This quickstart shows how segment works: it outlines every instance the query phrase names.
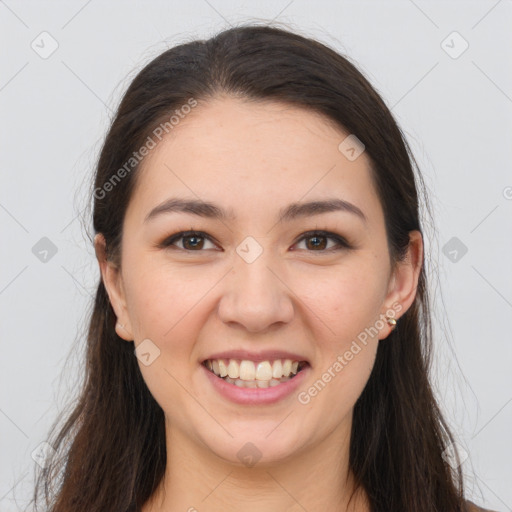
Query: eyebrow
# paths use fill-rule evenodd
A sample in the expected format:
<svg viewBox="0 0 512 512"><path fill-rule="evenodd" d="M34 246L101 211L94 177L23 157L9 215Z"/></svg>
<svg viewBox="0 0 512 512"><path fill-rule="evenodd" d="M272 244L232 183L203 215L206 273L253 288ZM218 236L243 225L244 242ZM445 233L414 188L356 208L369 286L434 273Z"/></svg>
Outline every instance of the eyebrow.
<svg viewBox="0 0 512 512"><path fill-rule="evenodd" d="M161 203L151 210L145 218L144 223L149 221L162 214L177 213L189 213L202 217L223 220L235 220L235 213L231 210L225 210L221 207L211 202L193 199L171 198ZM366 223L367 219L362 210L353 204L344 200L337 198L307 202L298 202L292 203L279 211L278 218L279 222L291 221L297 218L338 211L350 213L356 216Z"/></svg>

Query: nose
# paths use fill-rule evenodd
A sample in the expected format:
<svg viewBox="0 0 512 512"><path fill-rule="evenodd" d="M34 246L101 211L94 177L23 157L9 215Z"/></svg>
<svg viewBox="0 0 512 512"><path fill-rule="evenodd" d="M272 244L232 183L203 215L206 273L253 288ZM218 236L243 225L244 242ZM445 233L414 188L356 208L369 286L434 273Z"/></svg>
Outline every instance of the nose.
<svg viewBox="0 0 512 512"><path fill-rule="evenodd" d="M224 281L226 288L221 298L218 310L219 317L225 324L236 324L253 333L266 331L276 325L289 323L294 316L293 294L286 282L284 274L274 260L270 261L263 252L254 262L248 263L237 256L231 273Z"/></svg>

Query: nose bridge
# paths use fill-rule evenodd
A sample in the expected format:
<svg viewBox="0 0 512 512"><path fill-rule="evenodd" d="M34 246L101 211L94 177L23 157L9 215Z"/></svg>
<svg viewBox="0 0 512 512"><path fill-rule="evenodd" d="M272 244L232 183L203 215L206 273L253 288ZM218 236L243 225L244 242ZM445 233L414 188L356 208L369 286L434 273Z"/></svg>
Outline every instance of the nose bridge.
<svg viewBox="0 0 512 512"><path fill-rule="evenodd" d="M270 251L267 250L256 258L254 261L248 261L241 257L237 257L233 270L235 274L236 290L242 292L244 287L250 293L258 295L263 294L269 297L274 295L277 290L274 288L279 288L276 282L275 271L271 272L270 268L276 266L274 261L274 266L270 256Z"/></svg>
<svg viewBox="0 0 512 512"><path fill-rule="evenodd" d="M229 281L229 289L222 298L219 312L224 322L236 322L245 326L248 330L255 331L264 330L272 324L278 322L289 322L293 315L293 307L287 289L279 275L279 267L270 250L265 250L260 246L259 255L255 252L257 247L248 240L247 245L241 244L237 249Z"/></svg>

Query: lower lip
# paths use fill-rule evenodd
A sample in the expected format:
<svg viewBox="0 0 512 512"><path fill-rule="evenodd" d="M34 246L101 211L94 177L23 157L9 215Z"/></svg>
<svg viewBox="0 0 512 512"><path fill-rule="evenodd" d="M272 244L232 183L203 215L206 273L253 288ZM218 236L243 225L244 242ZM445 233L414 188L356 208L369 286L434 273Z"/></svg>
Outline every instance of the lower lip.
<svg viewBox="0 0 512 512"><path fill-rule="evenodd" d="M265 388L243 388L227 382L213 373L201 364L201 366L215 389L224 397L238 404L251 405L259 405L275 403L292 394L304 380L311 367L308 365L294 377L287 381L276 386Z"/></svg>

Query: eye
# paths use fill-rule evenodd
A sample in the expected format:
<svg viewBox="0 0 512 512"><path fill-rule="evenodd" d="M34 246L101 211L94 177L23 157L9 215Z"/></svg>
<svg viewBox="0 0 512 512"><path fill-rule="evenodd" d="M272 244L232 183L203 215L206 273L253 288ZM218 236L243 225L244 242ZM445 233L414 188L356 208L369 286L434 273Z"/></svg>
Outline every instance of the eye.
<svg viewBox="0 0 512 512"><path fill-rule="evenodd" d="M210 237L203 232L195 231L178 232L165 240L160 244L160 248L168 247L173 245L177 245L174 243L178 241L183 241L181 247L177 246L178 249L182 249L191 252L195 251L199 251L204 248L205 240L213 244Z"/></svg>
<svg viewBox="0 0 512 512"><path fill-rule="evenodd" d="M306 250L309 252L328 252L334 250L338 250L342 248L349 249L351 247L344 238L331 232L321 231L309 231L311 232L304 233L299 240L299 242L305 241ZM328 247L328 239L335 242L334 246Z"/></svg>

